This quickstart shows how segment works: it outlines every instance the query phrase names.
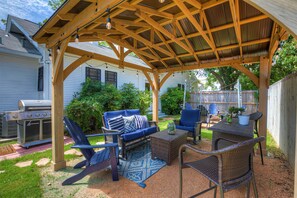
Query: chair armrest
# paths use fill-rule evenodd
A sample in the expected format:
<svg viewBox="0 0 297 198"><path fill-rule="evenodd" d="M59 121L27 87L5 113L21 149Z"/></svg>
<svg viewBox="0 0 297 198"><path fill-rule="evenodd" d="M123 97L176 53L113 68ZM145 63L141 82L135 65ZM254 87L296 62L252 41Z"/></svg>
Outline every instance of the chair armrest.
<svg viewBox="0 0 297 198"><path fill-rule="evenodd" d="M201 121L199 121L195 123L195 128L202 124L204 122Z"/></svg>
<svg viewBox="0 0 297 198"><path fill-rule="evenodd" d="M107 133L105 132L110 133L119 132L117 133L121 134L119 130L116 130L108 129L105 127L101 127L103 132L103 133Z"/></svg>
<svg viewBox="0 0 297 198"><path fill-rule="evenodd" d="M113 133L108 133L96 134L86 135L86 137L90 137L105 136L110 136L117 135L121 135L121 133L117 132L111 132Z"/></svg>
<svg viewBox="0 0 297 198"><path fill-rule="evenodd" d="M107 143L109 144L94 145L74 145L70 148L88 149L99 148L113 147L117 147L119 145L116 143Z"/></svg>
<svg viewBox="0 0 297 198"><path fill-rule="evenodd" d="M156 121L148 121L150 127L151 126L158 126Z"/></svg>
<svg viewBox="0 0 297 198"><path fill-rule="evenodd" d="M224 138L219 138L215 140L215 150L218 150L218 144L220 140L221 142L221 140L236 144L237 143L241 142L240 141L236 141Z"/></svg>

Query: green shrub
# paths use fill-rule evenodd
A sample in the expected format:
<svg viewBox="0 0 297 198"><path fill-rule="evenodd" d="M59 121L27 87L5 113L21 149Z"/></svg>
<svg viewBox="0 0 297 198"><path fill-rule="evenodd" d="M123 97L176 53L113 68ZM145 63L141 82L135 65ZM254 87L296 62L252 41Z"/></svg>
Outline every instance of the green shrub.
<svg viewBox="0 0 297 198"><path fill-rule="evenodd" d="M121 109L137 109L139 106L139 90L133 85L135 84L130 83L126 83L121 86L120 91L122 98L121 105Z"/></svg>
<svg viewBox="0 0 297 198"><path fill-rule="evenodd" d="M143 116L144 115L147 113L148 108L149 108L152 101L151 95L150 91L139 91L138 93L139 97L138 108Z"/></svg>
<svg viewBox="0 0 297 198"><path fill-rule="evenodd" d="M162 110L165 114L170 115L174 115L179 114L181 109L181 105L183 104L184 92L184 91L177 87L175 88L168 88L167 92L161 96ZM186 101L188 101L190 97L190 95L187 91L186 97Z"/></svg>
<svg viewBox="0 0 297 198"><path fill-rule="evenodd" d="M66 113L69 118L73 120L85 131L89 131L94 130L98 132L98 130L102 125L102 113L103 113L101 104L100 103L95 101L92 97L86 97L85 99L81 99L81 100L76 99L72 100L70 104L66 107Z"/></svg>

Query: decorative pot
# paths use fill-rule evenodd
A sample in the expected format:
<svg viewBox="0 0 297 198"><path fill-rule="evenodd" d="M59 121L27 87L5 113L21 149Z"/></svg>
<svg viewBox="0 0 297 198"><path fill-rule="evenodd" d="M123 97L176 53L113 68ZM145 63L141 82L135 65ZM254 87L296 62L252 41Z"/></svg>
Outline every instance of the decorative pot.
<svg viewBox="0 0 297 198"><path fill-rule="evenodd" d="M239 123L241 125L248 125L249 124L249 120L250 116L248 115L238 115Z"/></svg>

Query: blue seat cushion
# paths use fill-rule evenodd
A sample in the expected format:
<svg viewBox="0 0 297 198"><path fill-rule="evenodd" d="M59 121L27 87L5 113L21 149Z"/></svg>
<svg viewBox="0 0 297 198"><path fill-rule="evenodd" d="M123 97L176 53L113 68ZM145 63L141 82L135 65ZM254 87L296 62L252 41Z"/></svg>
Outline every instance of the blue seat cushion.
<svg viewBox="0 0 297 198"><path fill-rule="evenodd" d="M190 126L186 126L176 125L176 129L179 129L191 132L194 132L195 128Z"/></svg>
<svg viewBox="0 0 297 198"><path fill-rule="evenodd" d="M138 109L129 109L131 110L126 110L126 116L139 115L140 115L140 110Z"/></svg>
<svg viewBox="0 0 297 198"><path fill-rule="evenodd" d="M125 142L131 141L137 139L142 138L140 137L144 137L144 133L145 129L140 129L138 130L137 130L133 132L122 134L121 136Z"/></svg>
<svg viewBox="0 0 297 198"><path fill-rule="evenodd" d="M149 127L144 129L144 133L146 137L147 136L157 132L157 127L155 126L151 127Z"/></svg>
<svg viewBox="0 0 297 198"><path fill-rule="evenodd" d="M108 124L108 120L115 117L121 116L125 116L125 110L122 110L118 111L112 111L106 112L103 114L105 125L105 127L109 129L110 128Z"/></svg>
<svg viewBox="0 0 297 198"><path fill-rule="evenodd" d="M195 127L196 122L199 122L200 120L200 110L183 110L182 113L180 121L180 125L183 126Z"/></svg>

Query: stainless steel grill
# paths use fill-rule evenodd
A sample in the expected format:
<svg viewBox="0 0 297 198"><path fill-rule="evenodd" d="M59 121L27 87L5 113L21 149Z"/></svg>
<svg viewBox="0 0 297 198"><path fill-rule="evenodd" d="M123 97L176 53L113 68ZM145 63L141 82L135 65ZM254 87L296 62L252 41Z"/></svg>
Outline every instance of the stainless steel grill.
<svg viewBox="0 0 297 198"><path fill-rule="evenodd" d="M18 143L24 147L28 148L29 147L35 145L51 142L51 100L19 100L18 105L19 111L13 111L5 112L6 120L11 121L17 121L18 125L17 127L18 135Z"/></svg>

